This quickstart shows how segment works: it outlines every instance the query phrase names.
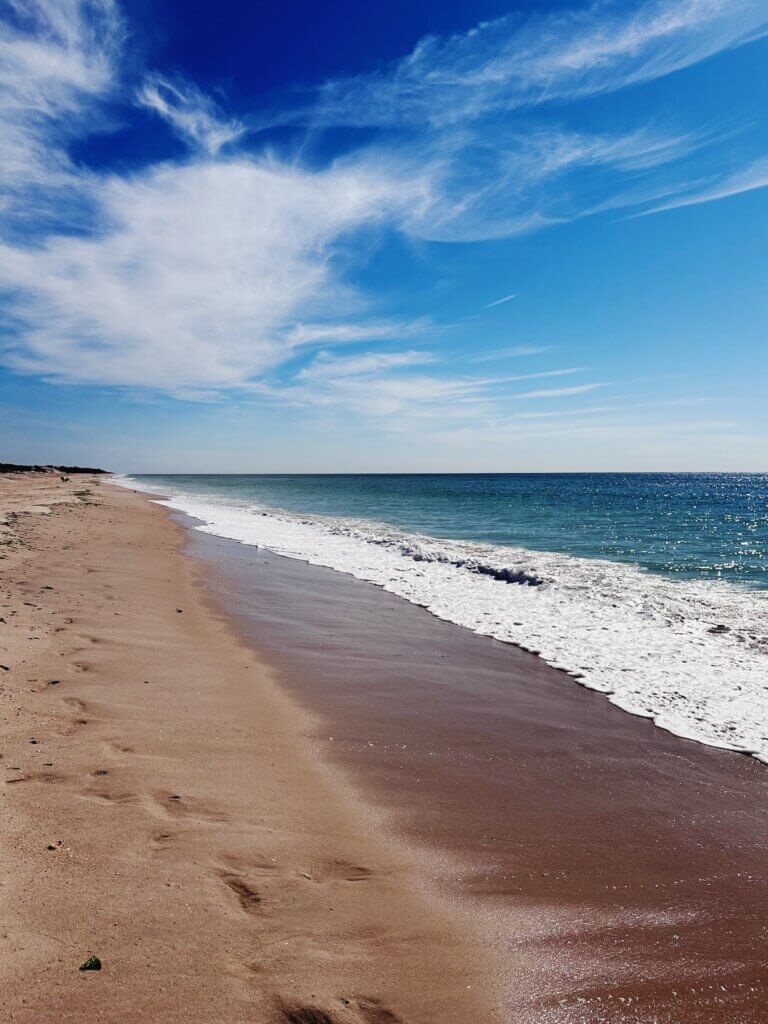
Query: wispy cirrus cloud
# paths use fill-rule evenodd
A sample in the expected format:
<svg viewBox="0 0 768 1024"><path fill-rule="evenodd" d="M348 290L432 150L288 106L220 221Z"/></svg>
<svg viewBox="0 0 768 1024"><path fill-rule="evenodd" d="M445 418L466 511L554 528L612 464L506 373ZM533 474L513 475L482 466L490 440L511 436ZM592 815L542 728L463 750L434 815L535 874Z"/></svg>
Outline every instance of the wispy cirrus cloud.
<svg viewBox="0 0 768 1024"><path fill-rule="evenodd" d="M516 394L514 398L523 400L538 399L546 399L567 396L572 396L584 394L606 386L606 384L601 382L571 386L562 388L542 389Z"/></svg>
<svg viewBox="0 0 768 1024"><path fill-rule="evenodd" d="M506 303L518 297L516 293L511 293L486 304L481 308L486 309L490 309L495 307Z"/></svg>
<svg viewBox="0 0 768 1024"><path fill-rule="evenodd" d="M43 216L46 223L68 218L74 196L67 194L80 175L67 154L67 144L99 126L99 104L114 90L123 26L117 7L111 0L30 0L9 3L5 18L0 11L0 213L4 234L22 217L25 223Z"/></svg>
<svg viewBox="0 0 768 1024"><path fill-rule="evenodd" d="M237 120L224 118L214 102L194 86L185 82L173 82L156 73L146 78L137 95L139 105L146 107L167 121L176 133L184 139L209 154L214 155L225 145L234 141L246 131L244 125Z"/></svg>
<svg viewBox="0 0 768 1024"><path fill-rule="evenodd" d="M454 416L470 416L488 412L493 406L493 398L489 391L495 381L458 374L447 374L443 368L432 369L434 358L430 353L407 352L403 353L366 353L350 358L322 356L285 385L257 384L256 390L281 402L299 406L340 407L363 415L389 420L391 426L399 426L405 417Z"/></svg>
<svg viewBox="0 0 768 1024"><path fill-rule="evenodd" d="M710 134L694 132L667 134L647 126L619 134L589 134L560 127L522 125L492 125L482 124L426 136L403 151L374 150L365 156L383 172L404 180L420 180L419 202L403 213L402 229L417 237L439 241L474 241L528 234L548 226L570 222L593 212L596 194L620 198L626 178L671 164L712 140Z"/></svg>
<svg viewBox="0 0 768 1024"><path fill-rule="evenodd" d="M301 406L329 406L345 408L387 421L389 426L401 430L407 420L440 418L488 422L513 415L517 400L543 399L576 396L606 386L601 383L520 392L519 385L528 381L569 376L583 372L578 366L514 375L482 376L457 370L433 351L411 349L399 352L370 351L352 355L340 355L330 352L320 352L286 383L279 385L256 385L257 391L279 401Z"/></svg>
<svg viewBox="0 0 768 1024"><path fill-rule="evenodd" d="M376 73L334 80L321 85L314 102L290 115L293 122L321 125L382 126L425 125L439 128L546 103L565 102L661 77L697 63L721 51L742 45L765 35L768 19L764 4L758 0L648 0L638 3L603 2L528 18L514 14L480 24L466 32L447 37L427 36L409 55ZM274 119L285 122L286 114L280 113Z"/></svg>
<svg viewBox="0 0 768 1024"><path fill-rule="evenodd" d="M404 340L416 334L429 332L432 328L428 321L422 319L413 321L375 320L365 322L323 323L299 323L286 332L284 339L289 346L298 348L325 344L342 345L375 340Z"/></svg>
<svg viewBox="0 0 768 1024"><path fill-rule="evenodd" d="M496 380L500 383L518 382L539 379L567 376L583 372L583 367L569 367L558 369L507 376L500 377Z"/></svg>
<svg viewBox="0 0 768 1024"><path fill-rule="evenodd" d="M323 352L318 355L312 363L297 374L297 380L329 380L337 381L363 377L378 377L395 369L401 369L405 367L422 366L435 361L435 356L430 352L412 350L401 352L369 352L352 356L339 356Z"/></svg>
<svg viewBox="0 0 768 1024"><path fill-rule="evenodd" d="M476 363L488 362L505 360L511 358L516 358L539 355L550 351L550 346L522 345L518 345L492 349L472 357L472 361Z"/></svg>
<svg viewBox="0 0 768 1024"><path fill-rule="evenodd" d="M562 108L575 99L602 94L667 75L760 38L768 32L768 8L763 0L640 0L634 3L602 2L538 16L508 15L448 37L427 36L406 57L371 73L324 82L299 109L283 109L254 120L254 128L291 124L319 128L346 126L410 133L407 146L379 143L378 164L406 177L417 167L428 182L422 203L408 217L404 228L418 237L440 241L468 241L524 235L625 204L651 201L668 187L664 181L651 181L630 196L622 186L623 177L662 168L717 140L717 131L668 132L646 126L613 134L587 134L563 126L513 119L512 113L542 106Z"/></svg>
<svg viewBox="0 0 768 1024"><path fill-rule="evenodd" d="M672 210L679 208L707 203L763 188L768 187L768 158L761 158L752 162L745 168L714 181L695 183L695 188L683 185L677 187L672 198L632 215L634 217L640 217Z"/></svg>

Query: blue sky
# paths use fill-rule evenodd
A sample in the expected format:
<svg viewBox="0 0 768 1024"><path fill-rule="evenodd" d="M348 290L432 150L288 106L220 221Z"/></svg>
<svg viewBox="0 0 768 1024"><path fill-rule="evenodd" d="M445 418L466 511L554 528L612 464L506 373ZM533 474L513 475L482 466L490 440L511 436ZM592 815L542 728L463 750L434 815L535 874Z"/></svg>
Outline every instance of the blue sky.
<svg viewBox="0 0 768 1024"><path fill-rule="evenodd" d="M766 217L768 213L768 0L664 0L594 4L406 3L265 4L150 0L0 0L0 459L85 463L132 471L300 471L688 469L768 469Z"/></svg>

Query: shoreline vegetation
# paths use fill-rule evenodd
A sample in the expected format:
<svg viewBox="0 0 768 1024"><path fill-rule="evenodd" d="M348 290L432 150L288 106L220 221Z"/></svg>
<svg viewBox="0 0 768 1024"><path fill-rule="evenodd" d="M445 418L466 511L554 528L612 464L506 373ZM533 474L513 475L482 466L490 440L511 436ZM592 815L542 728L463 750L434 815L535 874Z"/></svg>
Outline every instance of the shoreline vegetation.
<svg viewBox="0 0 768 1024"><path fill-rule="evenodd" d="M69 474L108 475L109 471L97 468L61 465L40 465L5 463L0 461L0 474L58 473Z"/></svg>

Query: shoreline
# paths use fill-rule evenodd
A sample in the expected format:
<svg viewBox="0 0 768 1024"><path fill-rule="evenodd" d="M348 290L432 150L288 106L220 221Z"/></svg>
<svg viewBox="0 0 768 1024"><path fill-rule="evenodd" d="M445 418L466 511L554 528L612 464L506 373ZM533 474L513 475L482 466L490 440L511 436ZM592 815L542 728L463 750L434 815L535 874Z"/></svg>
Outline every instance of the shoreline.
<svg viewBox="0 0 768 1024"><path fill-rule="evenodd" d="M519 548L506 548L406 533L391 525L262 508L260 515L236 502L221 504L216 497L161 491L159 486L125 478L124 485L131 483L167 507L201 521L201 531L325 567L373 584L448 622L531 653L628 714L647 719L673 735L768 762L768 737L759 725L768 715L768 695L763 685L768 655L768 598L760 591L749 591L719 580L678 580L625 563ZM510 580L530 582L532 586L504 585Z"/></svg>
<svg viewBox="0 0 768 1024"><path fill-rule="evenodd" d="M205 567L200 578L213 606L272 663L286 689L321 718L316 736L325 757L352 779L365 800L382 810L394 834L418 849L438 890L466 909L481 930L483 948L507 965L505 1011L512 1020L759 1024L768 1010L763 924L767 910L768 776L757 761L678 737L603 700L599 693L576 686L534 655L461 628L354 577L200 532L178 512L189 527L188 549Z"/></svg>
<svg viewBox="0 0 768 1024"><path fill-rule="evenodd" d="M197 581L198 567L180 553L186 534L165 511L124 490L94 482L66 485L47 477L0 481L10 536L0 565L5 585L2 603L3 789L7 823L0 891L3 912L2 1019L40 1023L54 1021L290 1022L294 1024L390 1024L397 1021L497 1021L490 958L473 947L463 915L422 893L417 872L401 846L388 842L338 773L317 762L311 739L314 719L280 689L271 671L204 605ZM103 961L99 973L77 970L93 954Z"/></svg>

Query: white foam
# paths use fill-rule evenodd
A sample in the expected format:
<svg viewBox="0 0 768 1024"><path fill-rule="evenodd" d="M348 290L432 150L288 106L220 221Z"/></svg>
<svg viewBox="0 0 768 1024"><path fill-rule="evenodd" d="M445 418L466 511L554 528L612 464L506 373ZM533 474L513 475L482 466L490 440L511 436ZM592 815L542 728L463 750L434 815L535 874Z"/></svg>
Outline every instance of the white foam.
<svg viewBox="0 0 768 1024"><path fill-rule="evenodd" d="M202 520L199 530L347 573L378 585L444 619L539 654L546 662L575 676L581 684L605 693L615 705L633 714L649 717L660 727L706 744L749 753L768 764L768 595L718 581L677 581L620 563L469 542L439 540L401 532L385 524L293 514L242 502L177 492L162 503ZM129 486L159 492L142 481L124 480Z"/></svg>

